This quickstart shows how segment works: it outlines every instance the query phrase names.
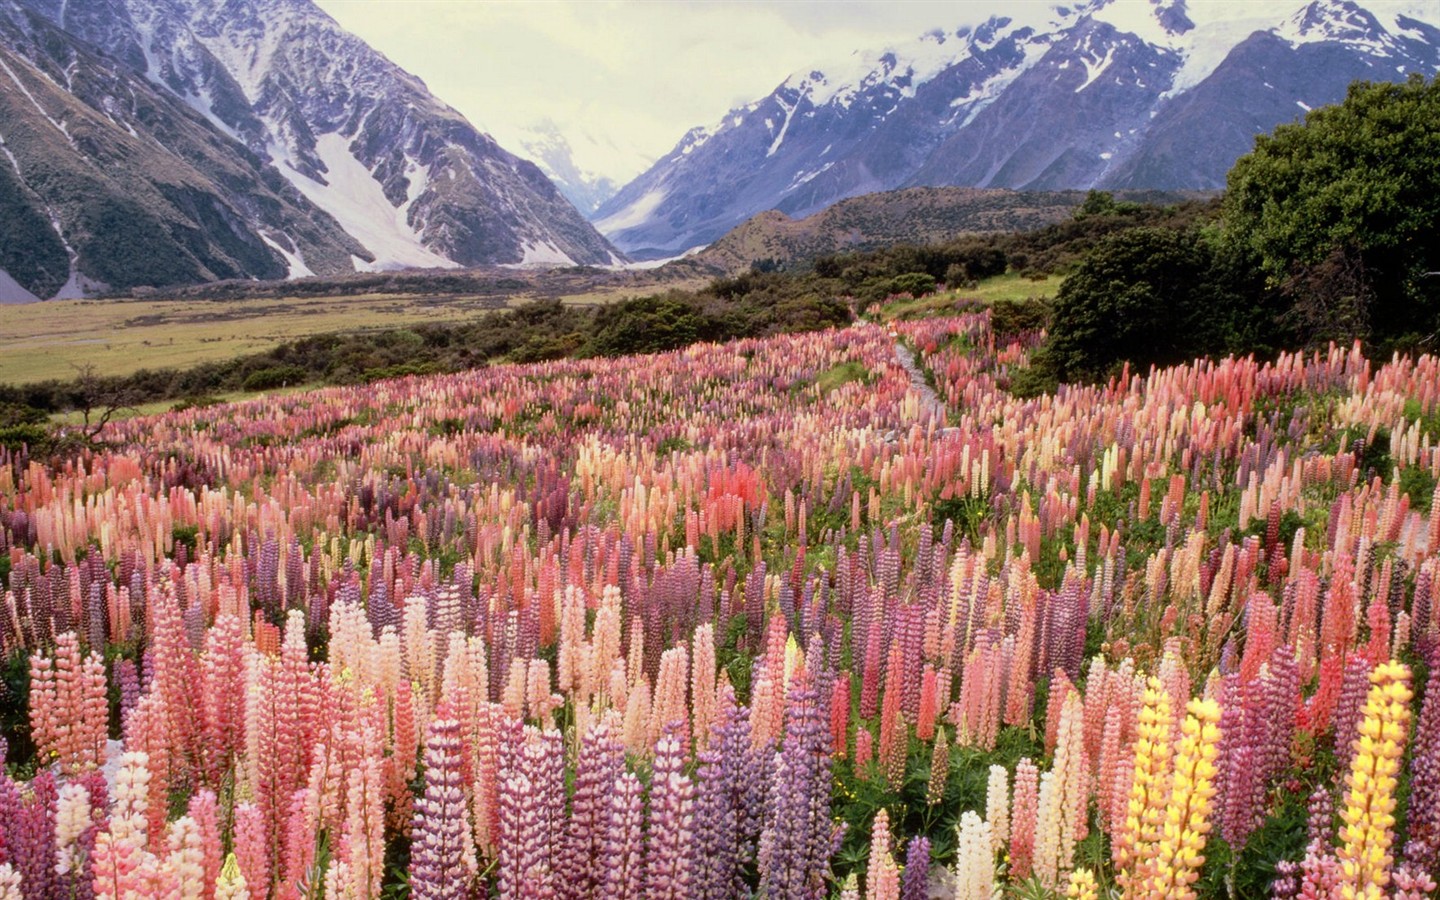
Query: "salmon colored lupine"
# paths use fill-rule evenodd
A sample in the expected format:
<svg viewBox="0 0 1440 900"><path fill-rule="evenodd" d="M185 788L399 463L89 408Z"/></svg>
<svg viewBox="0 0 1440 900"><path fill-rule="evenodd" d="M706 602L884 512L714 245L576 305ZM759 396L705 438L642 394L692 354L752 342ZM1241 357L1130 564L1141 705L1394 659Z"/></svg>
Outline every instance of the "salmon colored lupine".
<svg viewBox="0 0 1440 900"><path fill-rule="evenodd" d="M1009 874L1012 881L1022 881L1030 876L1033 867L1038 819L1039 774L1037 767L1028 759L1020 759L1015 771L1011 813L1010 818Z"/></svg>
<svg viewBox="0 0 1440 900"><path fill-rule="evenodd" d="M899 871L891 850L892 842L888 812L882 809L877 812L872 825L869 862L867 870L865 893L866 900L899 900L900 892Z"/></svg>
<svg viewBox="0 0 1440 900"><path fill-rule="evenodd" d="M1112 855L1117 881L1126 897L1140 896L1153 874L1153 860L1163 832L1165 811L1171 787L1173 746L1170 740L1172 718L1169 695L1157 679L1152 677L1145 688L1129 770L1130 776L1124 822L1117 823L1112 839Z"/></svg>
<svg viewBox="0 0 1440 900"><path fill-rule="evenodd" d="M31 734L41 758L57 761L63 773L73 774L98 765L103 759L108 717L104 664L95 649L82 657L78 638L74 632L65 632L58 636L53 657L37 653L30 657L31 692L30 705Z"/></svg>

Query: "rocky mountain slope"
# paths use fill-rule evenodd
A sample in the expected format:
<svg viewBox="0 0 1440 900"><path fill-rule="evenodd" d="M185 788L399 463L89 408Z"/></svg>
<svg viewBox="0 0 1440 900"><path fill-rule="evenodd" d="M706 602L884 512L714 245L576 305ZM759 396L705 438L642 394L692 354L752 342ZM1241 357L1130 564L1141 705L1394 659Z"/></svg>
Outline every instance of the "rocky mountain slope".
<svg viewBox="0 0 1440 900"><path fill-rule="evenodd" d="M979 27L932 31L910 45L796 73L767 97L731 111L716 126L692 129L668 154L599 208L593 220L619 247L640 256L674 255L708 243L757 212L774 209L802 217L846 197L909 186L944 185L1042 190L1102 188L1215 189L1258 134L1340 98L1354 79L1390 80L1440 71L1440 11L1418 0L1324 0L1256 3L1245 0L1084 0L1045 11L1023 5L1015 18L995 16Z"/></svg>
<svg viewBox="0 0 1440 900"><path fill-rule="evenodd" d="M506 151L425 90L425 85L346 32L307 0L0 0L0 212L0 297L73 296L91 290L238 278L270 278L416 266L611 263L617 255L535 165Z"/></svg>

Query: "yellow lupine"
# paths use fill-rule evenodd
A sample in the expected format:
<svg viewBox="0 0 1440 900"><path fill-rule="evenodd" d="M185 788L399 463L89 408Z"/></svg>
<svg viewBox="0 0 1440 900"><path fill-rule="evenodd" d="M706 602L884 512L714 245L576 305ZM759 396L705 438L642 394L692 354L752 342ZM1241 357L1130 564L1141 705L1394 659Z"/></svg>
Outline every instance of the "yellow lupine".
<svg viewBox="0 0 1440 900"><path fill-rule="evenodd" d="M216 884L215 895L216 900L248 900L249 896L248 886L240 870L234 853L229 853L224 863Z"/></svg>
<svg viewBox="0 0 1440 900"><path fill-rule="evenodd" d="M1118 881L1126 898L1133 897L1162 832L1164 811L1171 773L1172 746L1170 736L1173 725L1169 695L1159 680L1152 676L1148 681L1142 699L1134 748L1133 772L1125 821L1117 828L1111 852Z"/></svg>
<svg viewBox="0 0 1440 900"><path fill-rule="evenodd" d="M1199 878L1198 868L1205 862L1203 852L1211 825L1209 820L1214 794L1215 763L1220 737L1220 706L1212 699L1195 698L1189 702L1179 744L1161 838L1156 847L1154 873L1143 893L1168 900L1189 900L1196 895L1190 886Z"/></svg>
<svg viewBox="0 0 1440 900"><path fill-rule="evenodd" d="M1098 885L1093 873L1088 868L1079 868L1070 873L1064 896L1069 900L1098 900Z"/></svg>
<svg viewBox="0 0 1440 900"><path fill-rule="evenodd" d="M1344 898L1385 898L1393 860L1389 852L1394 838L1395 791L1409 726L1411 692L1409 667L1393 660L1377 667L1371 674L1371 684L1354 748L1355 752L1346 782L1345 806L1341 813L1340 842L1337 856L1340 862L1340 895Z"/></svg>

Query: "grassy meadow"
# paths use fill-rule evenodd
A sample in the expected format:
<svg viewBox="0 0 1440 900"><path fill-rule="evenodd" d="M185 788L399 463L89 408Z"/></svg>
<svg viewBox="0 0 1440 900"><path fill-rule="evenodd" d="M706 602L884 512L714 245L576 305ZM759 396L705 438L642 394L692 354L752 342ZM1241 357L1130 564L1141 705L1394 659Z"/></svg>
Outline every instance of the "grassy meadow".
<svg viewBox="0 0 1440 900"><path fill-rule="evenodd" d="M384 294L311 298L76 300L0 307L0 383L20 384L73 377L77 366L90 364L100 376L123 376L142 369L180 368L257 353L294 339L316 334L360 332L463 321L533 299L528 292L502 298L469 295L427 296ZM604 286L562 299L578 306L606 302L622 297L622 288Z"/></svg>
<svg viewBox="0 0 1440 900"><path fill-rule="evenodd" d="M1038 279L1016 272L1008 273L979 281L975 287L963 288L885 304L879 311L880 318L885 321L912 319L946 313L959 307L967 307L977 303L990 304L999 301L1022 301L1030 299L1054 300L1064 279L1062 274L1041 275Z"/></svg>

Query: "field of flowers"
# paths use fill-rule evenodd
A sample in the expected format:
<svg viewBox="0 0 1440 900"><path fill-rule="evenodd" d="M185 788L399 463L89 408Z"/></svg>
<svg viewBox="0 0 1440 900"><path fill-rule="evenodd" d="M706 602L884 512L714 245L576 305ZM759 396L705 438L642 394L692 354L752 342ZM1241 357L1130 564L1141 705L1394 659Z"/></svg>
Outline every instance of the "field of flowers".
<svg viewBox="0 0 1440 900"><path fill-rule="evenodd" d="M0 898L722 898L1257 897L1435 897L1440 835L1440 359L1371 364L1356 351L1193 364L1022 402L1005 390L1032 341L997 342L984 313L897 325L932 392L898 362L896 339L877 326L691 348L658 356L503 367L188 410L110 425L109 449L54 463L0 454L0 723L10 746L0 787Z"/></svg>

